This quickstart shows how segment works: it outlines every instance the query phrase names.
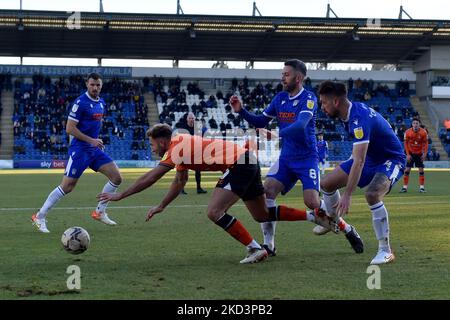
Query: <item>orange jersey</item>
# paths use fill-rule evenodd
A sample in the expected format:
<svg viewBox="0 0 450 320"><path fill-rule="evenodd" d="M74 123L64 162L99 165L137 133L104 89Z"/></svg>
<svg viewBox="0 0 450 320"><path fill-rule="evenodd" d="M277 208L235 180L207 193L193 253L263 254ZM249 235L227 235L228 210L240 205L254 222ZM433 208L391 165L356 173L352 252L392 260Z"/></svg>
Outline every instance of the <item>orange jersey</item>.
<svg viewBox="0 0 450 320"><path fill-rule="evenodd" d="M413 128L409 128L404 135L404 142L405 150L407 154L426 154L428 150L428 137L427 133L425 129L420 128L416 133Z"/></svg>
<svg viewBox="0 0 450 320"><path fill-rule="evenodd" d="M177 171L183 171L189 169L203 171L220 171L224 172L230 167L236 163L240 156L246 152L246 149L234 143L220 139L207 139L197 135L179 134L171 138L169 149L163 157L159 164L173 168L176 167Z"/></svg>

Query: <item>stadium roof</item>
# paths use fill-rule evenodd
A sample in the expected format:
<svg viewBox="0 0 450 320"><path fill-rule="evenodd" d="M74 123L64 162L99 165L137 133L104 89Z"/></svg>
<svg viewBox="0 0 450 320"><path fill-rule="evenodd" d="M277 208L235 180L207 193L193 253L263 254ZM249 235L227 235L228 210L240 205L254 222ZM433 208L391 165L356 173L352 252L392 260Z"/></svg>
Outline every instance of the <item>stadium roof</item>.
<svg viewBox="0 0 450 320"><path fill-rule="evenodd" d="M366 19L340 18L311 18L232 16L108 13L81 12L79 22L76 15L67 20L72 13L49 11L0 10L0 35L1 43L0 56L114 58L194 60L282 61L294 57L311 62L401 63L414 60L432 45L450 45L450 21L381 19L381 24Z"/></svg>

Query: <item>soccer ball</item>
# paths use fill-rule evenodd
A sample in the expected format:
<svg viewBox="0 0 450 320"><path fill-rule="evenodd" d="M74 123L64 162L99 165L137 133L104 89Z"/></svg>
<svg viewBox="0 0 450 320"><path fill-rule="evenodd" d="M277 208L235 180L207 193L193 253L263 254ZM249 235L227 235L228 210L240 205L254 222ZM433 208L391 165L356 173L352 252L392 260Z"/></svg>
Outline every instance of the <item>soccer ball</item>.
<svg viewBox="0 0 450 320"><path fill-rule="evenodd" d="M72 254L80 254L87 250L90 243L90 237L87 231L80 227L71 227L64 232L62 236L61 241L63 246L66 251Z"/></svg>

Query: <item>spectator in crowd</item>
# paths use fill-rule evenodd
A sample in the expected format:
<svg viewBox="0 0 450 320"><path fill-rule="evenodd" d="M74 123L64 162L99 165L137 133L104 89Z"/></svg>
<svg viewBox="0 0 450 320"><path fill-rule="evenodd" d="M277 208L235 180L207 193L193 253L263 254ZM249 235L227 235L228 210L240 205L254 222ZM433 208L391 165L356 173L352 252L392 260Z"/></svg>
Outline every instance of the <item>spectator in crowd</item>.
<svg viewBox="0 0 450 320"><path fill-rule="evenodd" d="M437 151L434 147L428 152L427 156L427 160L430 161L439 161L440 159L440 155L438 151L437 153Z"/></svg>

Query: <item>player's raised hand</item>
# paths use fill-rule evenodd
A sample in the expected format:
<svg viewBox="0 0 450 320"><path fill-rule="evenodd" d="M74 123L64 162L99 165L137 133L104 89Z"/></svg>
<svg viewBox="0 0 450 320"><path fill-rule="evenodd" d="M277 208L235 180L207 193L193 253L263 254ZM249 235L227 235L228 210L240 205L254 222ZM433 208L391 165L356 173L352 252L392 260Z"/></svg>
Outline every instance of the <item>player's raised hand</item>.
<svg viewBox="0 0 450 320"><path fill-rule="evenodd" d="M229 103L231 107L232 107L234 112L238 113L241 109L242 108L242 104L238 97L235 95L234 95L230 97Z"/></svg>
<svg viewBox="0 0 450 320"><path fill-rule="evenodd" d="M104 202L113 201L117 201L121 200L121 193L99 193L96 198L98 199L98 201Z"/></svg>
<svg viewBox="0 0 450 320"><path fill-rule="evenodd" d="M157 207L152 207L148 212L146 220L147 223L151 218L153 218L154 215L163 211L164 209L162 207L156 206Z"/></svg>

